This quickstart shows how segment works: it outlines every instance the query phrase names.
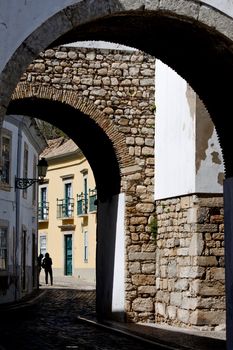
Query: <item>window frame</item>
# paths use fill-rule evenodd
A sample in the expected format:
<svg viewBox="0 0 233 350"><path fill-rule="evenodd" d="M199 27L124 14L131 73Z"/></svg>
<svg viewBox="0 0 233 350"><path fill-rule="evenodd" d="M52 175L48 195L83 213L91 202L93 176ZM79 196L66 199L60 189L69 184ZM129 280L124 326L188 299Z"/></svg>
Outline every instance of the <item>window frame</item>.
<svg viewBox="0 0 233 350"><path fill-rule="evenodd" d="M45 254L47 251L47 237L46 233L41 233L39 237L39 252L41 255L42 253L44 257L45 255ZM44 240L45 244L45 250L42 250L42 240Z"/></svg>
<svg viewBox="0 0 233 350"><path fill-rule="evenodd" d="M88 230L84 230L83 235L83 252L84 256L83 257L84 263L88 263L89 248L88 245Z"/></svg>
<svg viewBox="0 0 233 350"><path fill-rule="evenodd" d="M1 243L1 238L0 241L0 251L2 251L4 249L6 251L5 258L5 268L2 268L0 264L0 273L3 273L8 271L8 257L9 253L8 246L8 231L9 229L8 224L4 223L3 224L0 220L0 237L2 228L5 232L5 246L6 247L2 248Z"/></svg>
<svg viewBox="0 0 233 350"><path fill-rule="evenodd" d="M1 176L0 179L0 189L3 190L8 190L8 192L11 188L11 180L12 162L12 133L10 130L3 128L2 129L0 141L1 143L1 157L2 161L4 159L3 154L3 139L5 138L9 139L9 156L8 163L9 161L8 168L8 182L4 181L3 182ZM2 164L2 167L4 167L4 161Z"/></svg>

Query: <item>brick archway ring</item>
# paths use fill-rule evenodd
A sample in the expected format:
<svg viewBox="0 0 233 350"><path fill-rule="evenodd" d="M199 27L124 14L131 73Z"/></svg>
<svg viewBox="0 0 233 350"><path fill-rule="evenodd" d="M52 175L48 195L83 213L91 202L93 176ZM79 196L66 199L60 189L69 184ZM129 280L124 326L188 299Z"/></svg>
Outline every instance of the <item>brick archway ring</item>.
<svg viewBox="0 0 233 350"><path fill-rule="evenodd" d="M12 101L15 101L30 98L44 99L48 99L52 101L60 102L64 104L68 105L80 111L84 114L90 117L94 122L98 124L108 137L111 141L118 161L120 170L136 164L132 158L129 154L126 142L123 136L106 116L102 111L98 110L94 104L88 100L83 98L77 98L77 97L74 91L70 91L58 89L51 87L40 85L32 85L28 83L19 83L16 88L12 96Z"/></svg>

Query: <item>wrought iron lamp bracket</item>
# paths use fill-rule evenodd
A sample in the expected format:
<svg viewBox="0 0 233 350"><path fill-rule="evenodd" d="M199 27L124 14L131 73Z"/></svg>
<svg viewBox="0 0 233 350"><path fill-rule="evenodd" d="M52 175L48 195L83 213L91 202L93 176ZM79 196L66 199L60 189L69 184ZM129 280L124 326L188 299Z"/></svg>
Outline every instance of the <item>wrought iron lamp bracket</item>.
<svg viewBox="0 0 233 350"><path fill-rule="evenodd" d="M35 183L36 182L40 182L43 180L39 179L22 178L15 178L15 188L21 189L25 189L29 187Z"/></svg>

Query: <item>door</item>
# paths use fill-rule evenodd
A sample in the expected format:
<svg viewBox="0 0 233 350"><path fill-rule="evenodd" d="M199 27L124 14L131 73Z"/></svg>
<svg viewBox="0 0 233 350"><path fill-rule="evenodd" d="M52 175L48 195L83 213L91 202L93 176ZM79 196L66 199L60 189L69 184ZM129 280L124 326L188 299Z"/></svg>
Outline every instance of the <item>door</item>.
<svg viewBox="0 0 233 350"><path fill-rule="evenodd" d="M35 287L37 282L36 264L35 261L36 263L36 255L37 257L36 250L36 240L35 233L32 233L32 279L33 287Z"/></svg>
<svg viewBox="0 0 233 350"><path fill-rule="evenodd" d="M72 275L72 235L66 235L64 236L65 242L65 275L70 276Z"/></svg>
<svg viewBox="0 0 233 350"><path fill-rule="evenodd" d="M22 256L21 269L21 289L24 291L26 288L26 233L27 235L26 231L23 231L22 236L22 248L21 252Z"/></svg>

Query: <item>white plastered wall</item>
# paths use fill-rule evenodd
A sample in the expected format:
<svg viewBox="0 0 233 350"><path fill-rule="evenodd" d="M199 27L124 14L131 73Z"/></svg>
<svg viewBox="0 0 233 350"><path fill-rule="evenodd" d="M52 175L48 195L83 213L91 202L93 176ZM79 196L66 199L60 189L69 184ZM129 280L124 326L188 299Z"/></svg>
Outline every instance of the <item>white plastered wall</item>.
<svg viewBox="0 0 233 350"><path fill-rule="evenodd" d="M156 61L155 86L155 103L156 107L155 128L155 199L167 198L184 194L195 192L195 95L189 87L186 81L181 78L170 68L157 59Z"/></svg>

